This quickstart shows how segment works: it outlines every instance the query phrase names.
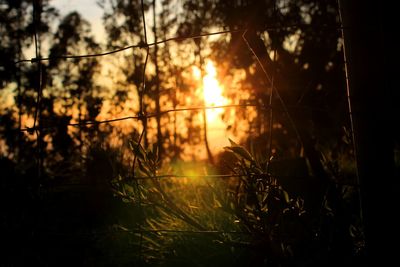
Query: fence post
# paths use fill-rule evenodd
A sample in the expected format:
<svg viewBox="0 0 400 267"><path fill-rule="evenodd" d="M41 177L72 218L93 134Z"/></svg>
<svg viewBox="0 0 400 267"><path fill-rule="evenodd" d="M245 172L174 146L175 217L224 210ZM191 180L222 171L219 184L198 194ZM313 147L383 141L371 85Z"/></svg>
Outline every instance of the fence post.
<svg viewBox="0 0 400 267"><path fill-rule="evenodd" d="M396 253L394 244L398 241L397 235L399 226L396 222L395 215L398 201L395 197L399 195L399 182L394 179L394 138L393 134L394 126L392 104L391 86L390 82L395 78L390 75L391 70L387 60L389 53L396 52L389 49L392 44L386 42L394 39L394 33L385 28L388 24L384 20L386 16L390 16L391 8L395 10L394 6L387 3L383 4L377 1L339 0L341 14L343 25L343 31L347 72L348 94L350 104L350 115L353 121L354 137L362 202L362 209L364 221L366 243L367 261L376 263L391 262L395 259Z"/></svg>

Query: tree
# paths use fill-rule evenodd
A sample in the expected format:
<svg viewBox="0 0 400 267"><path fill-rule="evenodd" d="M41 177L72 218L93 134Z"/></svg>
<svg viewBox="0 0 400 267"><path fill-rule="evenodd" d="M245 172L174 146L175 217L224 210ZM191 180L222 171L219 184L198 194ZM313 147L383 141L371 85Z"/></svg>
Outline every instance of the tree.
<svg viewBox="0 0 400 267"><path fill-rule="evenodd" d="M50 23L57 15L57 11L49 5L48 1L42 1L40 5L36 5L36 13L42 17L40 24L36 26L36 22L33 16L33 3L30 1L8 1L4 0L0 2L0 33L2 37L2 41L0 45L0 56L2 59L0 67L0 94L9 94L8 89L12 89L15 105L7 103L1 108L6 107L10 113L19 114L16 116L12 115L9 120L16 120L17 124L8 129L15 131L25 126L27 117L34 114L36 107L35 101L37 92L37 68L36 64L28 65L22 63L16 64L17 61L23 59L26 51L32 44L32 37L35 32L39 36L44 39L49 37ZM22 133L4 132L9 141L13 140L13 142L8 144L9 153L15 158L23 161L25 156L31 154L26 152L22 148L26 139Z"/></svg>
<svg viewBox="0 0 400 267"><path fill-rule="evenodd" d="M308 194L315 198L305 203L313 204L308 208L315 220L320 216L320 207L324 199L328 199L336 217L331 228L341 233L330 238L327 232L321 235L320 241L330 243L334 248L330 257L340 259L334 255L344 255L351 254L351 238L347 229L351 223L346 219L353 215L346 214L344 200L339 183L346 177L346 182L356 183L355 175L334 172L326 160L326 155L337 159L337 148L346 146L341 140L343 136L342 127L350 129L346 106L345 81L343 72L339 14L336 1L311 2L307 1L237 1L233 2L221 1L202 1L196 5L189 0L184 2L185 12L195 13L204 6L208 6L207 13L212 14L214 26L227 27L232 30L242 30L238 34L232 33L227 43L223 40L213 47L215 53L219 53L219 58L233 67L244 69L246 73L246 82L251 83L250 100L263 106L269 106L269 99L272 98L273 118L271 129L276 123L284 126L273 131L274 138L272 146L278 153L274 154L275 159L299 157L303 152L310 166L314 177ZM194 17L187 16L182 25L199 25ZM266 140L270 130L261 133L260 140ZM276 62L270 56L274 51L277 55ZM257 116L263 116L263 110L258 110ZM346 153L351 153L351 148L347 147ZM282 132L283 138L275 138ZM202 18L208 18L204 14ZM266 146L265 141L261 145ZM353 162L347 162L349 166Z"/></svg>
<svg viewBox="0 0 400 267"><path fill-rule="evenodd" d="M97 58L66 60L61 57L64 55L75 54L94 54L99 51L99 46L94 40L91 34L90 24L82 18L80 14L76 12L72 12L63 18L54 37L49 56L51 59L49 63L49 87L50 94L57 98L61 107L59 112L59 116L64 116L66 124L72 119L76 119L79 124L88 121L94 121L100 112L102 104L102 100L99 95L100 88L95 82L95 77L99 70L99 63ZM93 142L95 137L95 133L99 131L98 125L93 126L95 127L87 128L83 126L79 128L78 136L74 138L77 141L81 151L84 145L84 138L87 138ZM74 114L74 110L79 111L76 118ZM87 132L88 136L83 135Z"/></svg>
<svg viewBox="0 0 400 267"><path fill-rule="evenodd" d="M105 11L103 19L108 36L107 37L108 48L117 48L139 43L144 43L143 26L140 1L111 0L109 1L101 1L101 6ZM137 103L138 115L144 115L147 111L147 105L148 89L142 83L144 77L147 77L143 72L146 54L141 51L134 50L134 56L123 56L126 66L122 71L123 78L119 81L123 90L127 90L134 86L138 96ZM146 147L148 142L147 133L147 119L143 118L142 121L144 135L143 140ZM148 5L145 4L145 9L148 10Z"/></svg>

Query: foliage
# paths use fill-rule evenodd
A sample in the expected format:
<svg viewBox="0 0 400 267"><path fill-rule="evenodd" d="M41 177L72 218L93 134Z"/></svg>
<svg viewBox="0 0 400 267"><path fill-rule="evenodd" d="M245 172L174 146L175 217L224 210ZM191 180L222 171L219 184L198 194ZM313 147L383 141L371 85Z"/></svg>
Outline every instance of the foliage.
<svg viewBox="0 0 400 267"><path fill-rule="evenodd" d="M117 195L134 206L139 205L143 210L143 220L137 225L123 225L124 229L143 229L143 256L148 263L154 260L167 264L179 260L181 265L194 263L202 265L237 264L249 260L254 265L271 264L275 266L293 261L298 246L304 234L302 223L304 212L302 199L291 199L288 193L280 186L278 180L270 175L253 157L246 149L231 141L231 146L225 148L238 158L232 169L232 176L220 180L202 175L195 178L181 176L163 180L160 175L156 148L146 150L139 144L132 141L131 146L137 160L137 166L134 170L134 176L129 179L115 179L114 184ZM197 251L201 251L205 257L198 256ZM237 252L241 256L234 256Z"/></svg>
<svg viewBox="0 0 400 267"><path fill-rule="evenodd" d="M8 265L36 264L41 265L76 265L129 265L274 266L339 265L363 250L364 240L359 213L358 195L350 137L345 135L347 145L343 144L341 129L347 127L344 86L336 1L276 1L239 1L204 0L162 1L160 6L144 3L146 15L154 11L153 37L158 40L176 35L183 37L226 27L231 30L248 29L245 36L235 32L217 39L198 38L160 44L152 50L144 73L145 50L138 50L133 54L124 53L113 54L115 61L104 58L64 59L63 55L90 54L144 42L140 1L101 0L108 41L103 46L95 41L89 23L76 11L57 20L55 10L45 1L36 1L41 24L36 30L30 1L0 1L1 58L0 75L1 93L11 88L15 101L5 108L1 107L0 129L4 135L0 138L1 152L0 165L5 174L1 186L2 204L13 203L3 209L1 230L10 246ZM223 76L233 79L238 72L244 74L236 86L226 79L227 96L234 101L258 104L256 112L235 112L233 129L244 122L249 135L243 137L242 143L253 143L260 151L258 155L231 141L224 154L230 160L211 166L200 161L201 168L192 169L180 161L185 149L205 142L202 132L206 127L197 118L198 112L190 112L178 119L176 113L167 113L152 120L131 124L125 128L95 124L72 129L68 124L91 122L99 119L108 102L111 106L108 116L119 116L118 111L149 113L193 105L201 105L202 101L193 93L198 87L190 73L193 64L202 68L206 57L213 59L222 70ZM35 30L48 45L49 61L16 67L15 62L31 44L31 36ZM284 101L280 100L257 64L243 36L274 75L274 82ZM36 122L42 129L41 133L22 134L19 130L29 124L36 111L39 115ZM117 64L118 70L111 74L112 85L103 84L102 68ZM144 131L143 142L127 141L129 137L137 140L140 125ZM39 79L44 87L41 102L37 104ZM274 111L271 121L268 106L271 98ZM195 149L188 154L198 161ZM296 167L296 161L311 169ZM50 26L59 21L54 33ZM269 58L276 51L276 62ZM38 77L39 63L43 76ZM268 140L272 133L272 145Z"/></svg>

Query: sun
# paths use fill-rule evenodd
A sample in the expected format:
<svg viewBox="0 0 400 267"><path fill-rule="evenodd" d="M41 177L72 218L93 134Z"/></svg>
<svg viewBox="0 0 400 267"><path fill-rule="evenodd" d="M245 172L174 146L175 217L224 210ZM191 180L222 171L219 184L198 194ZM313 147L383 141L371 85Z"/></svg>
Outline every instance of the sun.
<svg viewBox="0 0 400 267"><path fill-rule="evenodd" d="M205 67L205 74L202 80L202 90L204 101L205 106L208 107L222 106L228 103L227 99L223 95L223 88L217 79L217 72L213 62L210 60L208 60ZM223 108L218 108L214 109L207 109L207 121L212 122L216 121L223 112ZM196 79L200 80L201 76L201 72L199 68L195 67L193 69L193 74Z"/></svg>

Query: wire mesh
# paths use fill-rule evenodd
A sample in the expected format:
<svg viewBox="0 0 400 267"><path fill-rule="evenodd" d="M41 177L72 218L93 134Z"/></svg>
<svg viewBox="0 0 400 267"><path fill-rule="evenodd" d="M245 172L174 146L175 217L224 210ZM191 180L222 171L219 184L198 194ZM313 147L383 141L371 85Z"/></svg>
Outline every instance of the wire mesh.
<svg viewBox="0 0 400 267"><path fill-rule="evenodd" d="M250 29L228 30L193 35L173 37L158 41L148 43L147 36L145 9L143 4L143 0L141 0L141 13L143 25L143 30L144 42L119 48L114 50L91 54L73 55L65 55L54 57L41 57L40 48L40 13L38 5L40 5L40 0L35 0L33 3L33 19L35 27L34 36L35 58L29 59L20 59L14 64L28 63L37 64L37 92L36 107L34 113L34 121L32 127L20 128L20 131L27 132L32 134L36 133L36 139L38 143L38 162L39 178L41 175L43 161L41 147L42 131L46 129L53 129L57 125L42 126L40 121L42 100L43 84L42 62L54 59L82 59L107 56L132 49L145 49L146 52L142 75L141 87L138 93L142 95L139 107L139 113L136 115L96 121L85 121L77 123L68 123L67 126L76 127L81 127L91 125L107 124L127 120L136 120L142 122L143 128L139 136L138 145L141 143L146 130L145 126L148 119L174 112L218 109L256 107L270 111L269 122L270 127L269 135L268 155L271 156L273 132L273 110L279 109L273 106L272 99L275 93L281 105L281 110L287 115L299 141L301 141L298 131L289 111L291 107L286 104L274 82L275 71L272 73L268 73L262 61L246 38L246 34ZM236 104L216 106L187 107L163 110L157 113L147 113L143 101L143 95L146 91L146 71L149 55L149 51L150 47L170 42L177 42L190 39L194 39L225 34L241 34L243 40L249 50L262 70L264 76L271 86L271 92L268 106L256 104ZM135 176L137 158L135 154L132 163L132 179L134 179L139 198L138 206L141 207L146 204L142 202L140 190L141 190L140 181L150 179L191 178L238 178L244 175L227 174L209 175L180 175L172 174L160 175L149 177ZM201 230L197 231L187 230L165 229L145 229L142 224L139 224L137 229L125 230L114 232L132 233L136 233L140 234L140 248L139 253L142 258L143 233L158 233L162 232L166 233L189 234L250 234L246 232L215 230ZM295 25L285 25L281 26L273 25L266 28L266 30L274 30L305 27L311 27L305 24L297 24ZM340 30L344 29L343 25L330 26L324 25L319 26L326 29ZM275 62L277 52L275 47L274 52L273 62ZM274 13L278 12L274 4ZM54 233L57 235L63 233Z"/></svg>

